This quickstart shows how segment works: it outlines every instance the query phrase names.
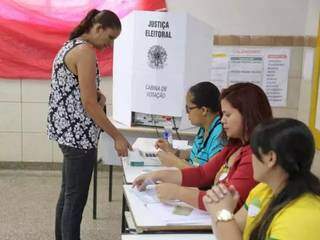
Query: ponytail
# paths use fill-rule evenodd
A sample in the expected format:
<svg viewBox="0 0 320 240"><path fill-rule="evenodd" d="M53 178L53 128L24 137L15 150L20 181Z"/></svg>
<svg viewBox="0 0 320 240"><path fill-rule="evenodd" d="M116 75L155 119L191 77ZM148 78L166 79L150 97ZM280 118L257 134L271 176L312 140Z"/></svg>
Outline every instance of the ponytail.
<svg viewBox="0 0 320 240"><path fill-rule="evenodd" d="M95 9L92 9L80 23L71 33L69 37L69 40L79 37L84 33L88 33L95 23L101 24L102 28L104 29L109 27L110 28L117 29L121 30L121 23L119 17L113 12L108 10L104 10L100 11Z"/></svg>
<svg viewBox="0 0 320 240"><path fill-rule="evenodd" d="M81 21L79 25L75 27L73 31L70 33L69 40L71 40L80 36L84 33L88 32L91 28L93 25L93 21L92 21L94 18L100 11L95 9L91 9L93 10L89 11L85 18Z"/></svg>

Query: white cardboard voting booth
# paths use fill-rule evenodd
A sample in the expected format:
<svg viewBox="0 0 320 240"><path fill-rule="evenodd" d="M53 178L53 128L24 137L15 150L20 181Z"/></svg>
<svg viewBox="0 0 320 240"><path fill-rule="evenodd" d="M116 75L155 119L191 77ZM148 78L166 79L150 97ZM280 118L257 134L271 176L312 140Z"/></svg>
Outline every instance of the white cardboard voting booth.
<svg viewBox="0 0 320 240"><path fill-rule="evenodd" d="M198 82L205 81L209 81L210 75L211 55L213 42L213 31L211 27L185 13L134 11L126 17L122 19L122 32L115 42L114 47L113 74L113 119L128 126L131 126L132 119L132 112L136 112L168 116L182 117L182 121L180 126L189 124L184 110L185 100L185 95L189 87Z"/></svg>

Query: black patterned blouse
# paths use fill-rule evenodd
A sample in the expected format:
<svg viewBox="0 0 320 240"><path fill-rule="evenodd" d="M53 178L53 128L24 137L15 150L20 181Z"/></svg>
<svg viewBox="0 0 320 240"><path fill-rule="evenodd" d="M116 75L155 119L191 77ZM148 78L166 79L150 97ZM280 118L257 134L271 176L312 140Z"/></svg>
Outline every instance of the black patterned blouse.
<svg viewBox="0 0 320 240"><path fill-rule="evenodd" d="M65 43L56 56L53 63L51 82L51 90L49 100L49 108L47 122L47 131L49 139L57 141L60 144L82 149L91 149L97 147L100 129L88 115L83 106L80 97L80 90L78 76L72 73L68 68L64 62L64 59L67 53L76 46L80 44L88 44L84 41L79 39L74 39ZM96 83L97 90L99 88L100 80L98 66L97 64Z"/></svg>

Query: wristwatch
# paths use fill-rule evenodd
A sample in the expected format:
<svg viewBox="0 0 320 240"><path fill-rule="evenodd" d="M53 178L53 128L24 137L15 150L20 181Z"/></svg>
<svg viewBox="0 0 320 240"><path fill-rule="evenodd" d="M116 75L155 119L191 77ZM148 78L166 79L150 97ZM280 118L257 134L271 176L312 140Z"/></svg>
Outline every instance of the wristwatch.
<svg viewBox="0 0 320 240"><path fill-rule="evenodd" d="M229 211L225 209L221 209L223 210L218 211L216 215L216 222L220 221L225 222L229 221L234 219L234 214Z"/></svg>

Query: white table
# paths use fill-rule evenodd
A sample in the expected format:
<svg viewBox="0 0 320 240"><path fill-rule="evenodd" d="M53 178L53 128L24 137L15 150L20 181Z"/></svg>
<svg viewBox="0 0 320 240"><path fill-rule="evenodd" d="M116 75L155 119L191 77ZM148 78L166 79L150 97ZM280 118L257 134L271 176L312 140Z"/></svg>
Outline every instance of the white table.
<svg viewBox="0 0 320 240"><path fill-rule="evenodd" d="M150 127L138 127L134 126L132 127L128 127L120 123L110 119L116 128L120 130L122 134L126 137L130 144L133 144L137 137L154 138L162 138L163 129L158 127L158 129ZM112 138L105 133L101 133L99 144L98 152L99 158L101 158L104 164L109 165L121 165L121 162L114 149L114 144ZM186 130L179 131L179 135L184 139L189 141L189 143L192 143L193 139L197 132L199 128L194 128ZM174 131L172 136L177 139L177 137Z"/></svg>
<svg viewBox="0 0 320 240"><path fill-rule="evenodd" d="M215 236L212 234L131 234L127 235L121 235L121 240L216 240Z"/></svg>
<svg viewBox="0 0 320 240"><path fill-rule="evenodd" d="M140 175L147 172L165 169L170 169L170 168L159 166L130 166L126 158L122 158L123 173L124 183L127 184L132 184L135 178ZM123 193L122 202L122 221L121 232L124 233L126 228L126 225L125 220L126 222L125 212L128 207L126 203L126 199L124 194Z"/></svg>
<svg viewBox="0 0 320 240"><path fill-rule="evenodd" d="M144 202L137 196L133 193L132 189L132 185L124 185L124 194L136 228L136 231L139 233L145 232L168 231L177 231L200 230L211 230L211 221L210 216L205 215L206 220L199 223L192 223L190 222L185 224L184 221L178 224L171 223L167 224L157 215L150 213L150 206L151 208L155 205L150 204L148 208ZM190 216L186 216L184 220L190 219Z"/></svg>
<svg viewBox="0 0 320 240"><path fill-rule="evenodd" d="M124 175L124 179L126 184L132 184L135 178L140 175L146 173L153 171L167 169L175 169L161 166L130 166L127 159L123 157L122 162L123 169Z"/></svg>
<svg viewBox="0 0 320 240"><path fill-rule="evenodd" d="M111 137L106 134L107 133L102 132L100 136L98 151L98 157L102 162L104 164L109 165L109 191L108 198L110 202L112 199L112 176L113 166L121 166L122 164L120 159L117 155L116 151L114 149L114 143ZM116 121L111 118L109 118L112 123L118 128L127 139L131 145L139 137L154 138L159 138L162 136L163 130L162 128L143 127L137 126L129 127L122 124ZM197 132L199 128L192 128L187 130L179 131L179 135L184 139L189 141L190 145L193 141L193 139ZM173 132L173 137L177 138L175 132ZM96 171L94 171L94 178L95 180L96 175ZM94 181L95 185L96 181Z"/></svg>
<svg viewBox="0 0 320 240"><path fill-rule="evenodd" d="M114 149L114 142L106 133L102 132L100 137L98 151L98 159L102 161L103 164L109 165L109 173L108 196L108 202L112 201L112 174L114 165L118 166L122 165L121 159L117 155ZM163 130L162 128L142 127L135 126L129 127L116 121L111 118L108 119L119 129L122 134L126 137L130 144L133 144L137 137L146 137L153 138L157 137L159 138L162 136ZM97 163L94 167L93 178L93 219L96 219L97 191ZM179 131L179 135L184 139L189 141L191 143L199 128L193 128L187 130ZM139 174L133 175L128 179L130 183L134 180L133 176L137 176L144 172L136 169L136 171L139 171ZM172 136L177 139L177 136L174 131Z"/></svg>

